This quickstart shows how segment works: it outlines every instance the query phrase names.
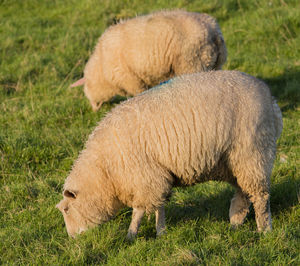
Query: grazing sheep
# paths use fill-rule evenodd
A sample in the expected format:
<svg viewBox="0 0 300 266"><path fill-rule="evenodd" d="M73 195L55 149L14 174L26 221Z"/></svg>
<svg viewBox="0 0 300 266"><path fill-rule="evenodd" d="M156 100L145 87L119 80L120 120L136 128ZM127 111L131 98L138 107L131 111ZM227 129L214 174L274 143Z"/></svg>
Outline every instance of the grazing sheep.
<svg viewBox="0 0 300 266"><path fill-rule="evenodd" d="M156 87L124 102L112 110L99 124L89 138L85 150L81 153L64 185L63 199L57 206L63 214L69 236L74 236L90 227L103 223L113 217L125 205L133 207L133 215L128 234L128 238L133 238L137 233L141 219L145 213L155 212L157 235L162 234L165 229L164 204L173 186L186 186L210 180L226 181L236 187L236 193L231 202L229 214L231 224L235 226L242 224L252 202L254 206L258 231L271 231L271 218L269 202L270 177L276 150L276 141L280 134L282 126L281 113L268 88L264 83L251 76L235 71L210 71L176 77L167 83Z"/></svg>
<svg viewBox="0 0 300 266"><path fill-rule="evenodd" d="M91 104L94 111L98 110L103 102L107 101L117 94L122 96L135 95L174 76L189 73L218 69L225 63L227 55L226 49L222 34L216 20L209 15L182 11L163 11L144 16L140 16L109 27L100 38L93 53L84 70L84 77L70 86L84 85L84 91Z"/></svg>

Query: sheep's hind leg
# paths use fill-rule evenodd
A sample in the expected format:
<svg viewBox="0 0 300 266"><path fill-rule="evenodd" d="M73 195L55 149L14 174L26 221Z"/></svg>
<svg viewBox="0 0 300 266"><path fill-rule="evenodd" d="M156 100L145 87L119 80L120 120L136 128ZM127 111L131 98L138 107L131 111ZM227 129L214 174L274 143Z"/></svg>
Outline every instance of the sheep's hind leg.
<svg viewBox="0 0 300 266"><path fill-rule="evenodd" d="M238 185L241 189L243 193L245 193L253 204L258 231L266 232L272 230L270 206L270 177L275 156L276 151L275 146L276 145L274 139L269 141L270 136L263 131L257 131L255 137L255 141L252 140L250 147L242 146L236 147L237 150L232 152L229 158L232 169L232 172L236 179Z"/></svg>
<svg viewBox="0 0 300 266"><path fill-rule="evenodd" d="M269 197L270 199L269 191L269 187L267 183L265 184L260 184L254 189L250 186L246 184L239 184L244 194L248 195L249 201L253 204L257 226L259 232L266 232L272 230L271 217L270 206ZM240 202L242 207L243 205L240 199L239 203L234 203L235 200L233 199L233 206L230 207L231 214L237 213L237 211L234 212L234 206L237 210ZM246 174L242 180L251 180ZM246 210L246 203L244 203L244 214ZM234 221L233 216L229 218L231 222ZM264 178L257 178L257 180L261 180ZM242 194L237 197L242 198ZM255 184L254 180L251 184ZM239 217L242 218L243 214ZM266 181L269 179L265 178ZM243 210L241 207L240 210Z"/></svg>
<svg viewBox="0 0 300 266"><path fill-rule="evenodd" d="M240 225L243 224L245 218L249 211L250 202L247 196L242 192L240 188L238 188L238 189L231 201L231 203L229 211L230 222L233 227L235 228Z"/></svg>
<svg viewBox="0 0 300 266"><path fill-rule="evenodd" d="M253 203L254 208L255 212L255 217L259 233L260 232L264 232L271 231L272 229L272 225L270 207L270 197L268 192L263 192L265 193L258 193L252 196L250 199Z"/></svg>
<svg viewBox="0 0 300 266"><path fill-rule="evenodd" d="M134 208L133 207L132 218L129 228L128 232L127 237L128 240L132 240L136 237L140 224L145 212L146 211L142 209L138 209Z"/></svg>
<svg viewBox="0 0 300 266"><path fill-rule="evenodd" d="M164 206L160 206L155 212L156 220L156 235L159 236L163 235L165 232L166 227L165 226L165 210Z"/></svg>
<svg viewBox="0 0 300 266"><path fill-rule="evenodd" d="M270 205L269 199L270 201L269 188L269 179L261 174L261 177L253 178L252 179L250 175L246 173L242 178L236 180L240 181L239 186L245 195L248 195L249 201L253 204L257 226L259 232L265 232L272 230L271 218ZM251 181L251 186L247 183L242 183L243 180ZM254 175L254 170L252 170L252 175ZM257 176L259 173L257 170Z"/></svg>

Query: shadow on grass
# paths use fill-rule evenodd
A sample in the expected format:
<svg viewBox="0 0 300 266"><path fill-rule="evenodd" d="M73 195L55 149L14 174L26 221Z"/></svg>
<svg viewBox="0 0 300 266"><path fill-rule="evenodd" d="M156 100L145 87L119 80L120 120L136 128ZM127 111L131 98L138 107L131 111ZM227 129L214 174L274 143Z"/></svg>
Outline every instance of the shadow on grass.
<svg viewBox="0 0 300 266"><path fill-rule="evenodd" d="M300 202L300 179L296 179L291 177L288 177L280 181L280 183L277 183L271 186L271 211L274 215L278 214L282 211L298 205Z"/></svg>
<svg viewBox="0 0 300 266"><path fill-rule="evenodd" d="M298 70L286 70L282 75L272 78L266 78L258 77L259 79L264 80L266 84L270 87L272 93L277 99L281 101L286 102L286 104L281 108L283 112L295 109L300 103L300 71Z"/></svg>
<svg viewBox="0 0 300 266"><path fill-rule="evenodd" d="M171 197L170 202L166 204L166 217L167 227L171 228L189 221L206 220L221 222L224 222L230 224L229 217L229 212L230 202L234 194L234 188L230 186L226 186L218 192L214 193L215 185L212 189L211 193L201 193L201 191L185 191L183 203L175 203L176 199ZM281 181L271 185L271 211L272 217L276 217L282 212L300 204L300 180L291 177L287 177ZM149 240L156 238L155 217L152 213L150 220L144 217L137 238ZM120 231L124 232L124 240L131 220L132 212L131 208L125 208L117 215L120 222ZM250 220L254 226L254 230L256 230L255 219L255 215L252 204L249 213L246 218L245 224L248 224ZM180 188L180 192L185 189L190 189L188 188ZM196 185L201 189L201 184Z"/></svg>
<svg viewBox="0 0 300 266"><path fill-rule="evenodd" d="M223 220L221 221L228 220L228 212L230 204L230 201L233 196L233 189L229 186L221 191L212 195L204 195L199 192L196 196L194 192L190 197L186 198L182 204L179 204L171 201L167 206L166 210L167 214L166 215L168 220L170 224L175 224L181 221L194 220L203 217L211 217L212 219ZM197 185L201 187L201 184Z"/></svg>
<svg viewBox="0 0 300 266"><path fill-rule="evenodd" d="M166 208L166 216L169 224L174 225L179 222L193 220L206 217L213 220L222 221L227 221L229 224L229 210L231 198L233 197L234 189L229 186L212 196L202 196L201 191L195 199L195 194L189 198L187 198L183 204L177 204L171 201ZM280 183L272 184L271 187L271 213L275 216L281 212L299 204L300 192L300 180L296 180L291 178L285 178ZM249 219L254 219L254 212L251 206L248 216Z"/></svg>
<svg viewBox="0 0 300 266"><path fill-rule="evenodd" d="M119 104L124 101L128 99L127 97L119 96L121 95L117 95L113 97L109 102L111 104Z"/></svg>
<svg viewBox="0 0 300 266"><path fill-rule="evenodd" d="M124 101L125 101L129 98L118 95L116 95L109 100L103 103L103 106L102 104L100 111L103 107L104 106L109 107L113 107L119 104Z"/></svg>

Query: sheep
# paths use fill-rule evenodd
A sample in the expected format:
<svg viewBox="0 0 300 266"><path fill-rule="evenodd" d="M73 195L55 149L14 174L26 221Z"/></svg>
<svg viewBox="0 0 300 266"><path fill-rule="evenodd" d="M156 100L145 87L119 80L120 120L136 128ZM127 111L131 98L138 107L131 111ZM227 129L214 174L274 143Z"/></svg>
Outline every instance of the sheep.
<svg viewBox="0 0 300 266"><path fill-rule="evenodd" d="M270 177L276 152L276 140L281 135L282 121L280 109L272 98L268 87L262 81L241 72L221 70L182 75L131 98L116 107L104 117L90 136L84 149L75 163L64 185L63 198L57 206L63 214L68 234L73 237L77 234L111 219L125 205L133 208L132 218L127 237L132 240L136 235L143 215L155 212L157 236L165 232L165 216L164 205L171 192L172 186L187 186L211 180L225 181L236 187L236 192L232 200L229 212L231 226L241 225L249 210L249 205L253 202L258 230L265 232L271 230L271 217L269 199Z"/></svg>
<svg viewBox="0 0 300 266"><path fill-rule="evenodd" d="M141 16L121 22L108 28L99 39L94 51L85 67L84 77L71 85L71 87L84 85L84 92L95 112L101 107L102 103L107 101L117 94L123 96L133 96L149 88L178 75L216 69L220 69L227 59L227 51L221 31L215 19L207 14L194 13L177 10L156 12L149 15Z"/></svg>

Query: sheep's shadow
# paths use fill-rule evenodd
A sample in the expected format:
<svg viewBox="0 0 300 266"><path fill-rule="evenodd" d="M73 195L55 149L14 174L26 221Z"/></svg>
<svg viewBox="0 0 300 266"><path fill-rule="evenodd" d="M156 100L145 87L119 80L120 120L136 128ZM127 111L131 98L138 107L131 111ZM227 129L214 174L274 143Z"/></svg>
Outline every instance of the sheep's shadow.
<svg viewBox="0 0 300 266"><path fill-rule="evenodd" d="M297 178L290 176L287 177L283 179L281 179L278 183L271 185L271 212L273 215L277 215L283 211L283 210L287 210L291 208L300 204L300 178L297 179Z"/></svg>
<svg viewBox="0 0 300 266"><path fill-rule="evenodd" d="M110 102L108 103L113 104L119 104L124 101L128 99L130 97L119 96L121 95L116 95L108 101Z"/></svg>
<svg viewBox="0 0 300 266"><path fill-rule="evenodd" d="M229 185L219 191L216 193L205 193L205 195L201 193L201 187L199 187L199 192L185 193L185 199L179 203L175 200L171 198L170 202L166 206L166 220L167 226L172 227L185 222L196 220L207 219L214 221L222 221L230 223L229 220L229 210L231 198L234 196L235 189ZM282 211L290 209L300 203L300 181L294 178L288 177L278 182L271 185L271 209L272 217L278 216ZM138 234L148 239L155 238L154 214L152 216L150 222L142 222L142 231ZM252 205L246 220L255 220L255 215ZM131 215L130 210L127 215ZM196 186L200 186L203 184L199 184ZM186 188L180 188L179 190Z"/></svg>
<svg viewBox="0 0 300 266"><path fill-rule="evenodd" d="M230 203L231 198L233 197L234 191L233 187L228 186L216 193L200 193L202 184L198 184L197 186L200 190L198 193L185 193L185 199L179 203L175 200L171 199L166 208L166 216L169 224L175 225L179 222L190 220L193 220L209 216L213 219L221 220L223 221L228 220L228 214ZM189 189L187 188L180 188L180 190L185 189Z"/></svg>
<svg viewBox="0 0 300 266"><path fill-rule="evenodd" d="M208 217L213 220L226 221L229 223L229 211L231 198L233 197L235 189L231 186L227 186L219 192L212 195L201 195L201 191L195 199L195 194L191 195L191 197L187 197L181 204L179 204L171 200L166 208L166 215L168 224L173 225L183 221L192 220ZM288 177L277 183L271 185L271 212L273 216L277 216L281 212L295 206L300 203L300 180L293 179ZM254 219L254 212L252 206L248 215L248 219ZM196 186L202 186L200 184Z"/></svg>
<svg viewBox="0 0 300 266"><path fill-rule="evenodd" d="M273 95L278 99L285 102L285 105L280 109L284 112L292 109L292 110L296 108L297 104L298 106L300 102L300 71L295 69L295 70L286 69L282 75L278 75L277 77L270 78L266 78L258 76L258 78L262 80L270 87L272 94Z"/></svg>

